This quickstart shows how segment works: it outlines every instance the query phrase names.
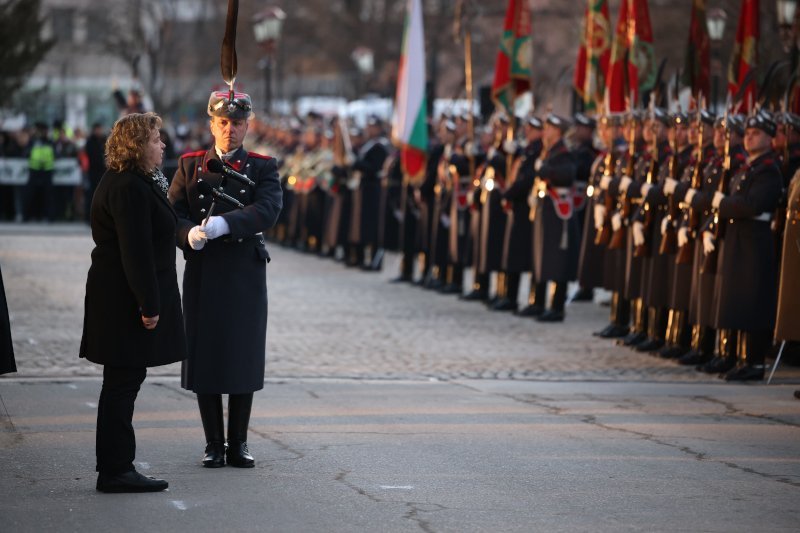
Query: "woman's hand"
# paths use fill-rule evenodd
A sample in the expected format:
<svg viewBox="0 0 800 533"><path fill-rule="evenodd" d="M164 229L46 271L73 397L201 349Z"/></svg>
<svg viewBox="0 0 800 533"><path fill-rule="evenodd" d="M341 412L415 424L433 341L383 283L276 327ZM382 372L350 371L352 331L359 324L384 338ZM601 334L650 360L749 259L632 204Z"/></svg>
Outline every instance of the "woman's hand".
<svg viewBox="0 0 800 533"><path fill-rule="evenodd" d="M159 320L159 314L152 317L146 317L142 314L142 322L145 328L149 330L155 329L156 326Z"/></svg>

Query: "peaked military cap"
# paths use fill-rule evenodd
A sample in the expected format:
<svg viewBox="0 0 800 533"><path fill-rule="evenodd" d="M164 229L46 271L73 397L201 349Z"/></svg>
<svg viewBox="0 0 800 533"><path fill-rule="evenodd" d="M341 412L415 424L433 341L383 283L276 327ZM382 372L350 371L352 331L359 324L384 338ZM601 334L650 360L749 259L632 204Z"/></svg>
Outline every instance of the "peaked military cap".
<svg viewBox="0 0 800 533"><path fill-rule="evenodd" d="M209 116L214 117L220 117L232 119L248 119L252 114L252 103L251 98L247 93L234 92L231 100L229 91L213 91L209 98L207 111Z"/></svg>
<svg viewBox="0 0 800 533"><path fill-rule="evenodd" d="M525 124L536 129L540 130L544 127L542 122L538 117L531 115L525 120Z"/></svg>
<svg viewBox="0 0 800 533"><path fill-rule="evenodd" d="M550 113L546 118L545 122L557 128L563 132L567 130L571 125L570 121L564 118L554 114Z"/></svg>
<svg viewBox="0 0 800 533"><path fill-rule="evenodd" d="M595 119L584 114L579 112L574 115L574 122L576 126L582 126L594 129L597 123Z"/></svg>
<svg viewBox="0 0 800 533"><path fill-rule="evenodd" d="M759 112L747 118L746 123L746 129L753 128L759 129L768 135L774 137L777 131L777 125L770 115L766 113Z"/></svg>

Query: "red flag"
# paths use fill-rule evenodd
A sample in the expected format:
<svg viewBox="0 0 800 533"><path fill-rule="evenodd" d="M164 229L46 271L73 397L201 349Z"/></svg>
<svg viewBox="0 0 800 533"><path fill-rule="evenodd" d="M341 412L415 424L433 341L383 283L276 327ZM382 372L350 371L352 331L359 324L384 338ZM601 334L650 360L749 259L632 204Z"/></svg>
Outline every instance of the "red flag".
<svg viewBox="0 0 800 533"><path fill-rule="evenodd" d="M693 0L690 25L689 40L686 55L683 76L684 85L689 86L694 100L698 102L701 95L708 101L710 90L710 39L707 28L706 19L706 0Z"/></svg>
<svg viewBox="0 0 800 533"><path fill-rule="evenodd" d="M640 93L651 89L655 82L656 73L652 31L647 0L622 0L612 51L607 90L608 112L620 112L626 109L625 101L630 96L634 97L630 105L636 105L640 97Z"/></svg>
<svg viewBox="0 0 800 533"><path fill-rule="evenodd" d="M741 89L740 85L744 82L749 71L755 68L757 61L757 43L759 35L759 0L742 0L741 8L735 43L728 71L728 92L733 96ZM742 109L749 112L754 104L756 87L754 79L742 92Z"/></svg>
<svg viewBox="0 0 800 533"><path fill-rule="evenodd" d="M530 90L531 60L532 53L531 44L531 20L529 4L527 0L509 0L504 25L504 31L498 52L494 78L492 86L492 97L498 107L503 107L508 115L513 116L513 108L515 99L524 92Z"/></svg>
<svg viewBox="0 0 800 533"><path fill-rule="evenodd" d="M585 12L582 42L579 49L574 78L574 87L584 103L584 110L588 112L597 111L603 100L610 58L610 48L611 40L608 4L606 0L587 0L587 7Z"/></svg>

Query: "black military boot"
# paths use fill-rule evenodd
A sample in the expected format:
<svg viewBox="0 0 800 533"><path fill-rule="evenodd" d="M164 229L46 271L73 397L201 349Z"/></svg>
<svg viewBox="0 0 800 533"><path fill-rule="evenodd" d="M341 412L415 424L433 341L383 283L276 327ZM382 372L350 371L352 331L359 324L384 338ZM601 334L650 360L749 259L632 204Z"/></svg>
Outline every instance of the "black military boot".
<svg viewBox="0 0 800 533"><path fill-rule="evenodd" d="M202 462L202 466L209 468L217 468L225 466L225 444L223 418L222 399L220 394L197 394L198 403L207 444Z"/></svg>
<svg viewBox="0 0 800 533"><path fill-rule="evenodd" d="M227 461L229 465L242 468L250 468L254 467L254 458L249 452L247 445L247 431L249 423L253 394L231 394L229 397L228 409L229 413L228 424L228 438Z"/></svg>
<svg viewBox="0 0 800 533"><path fill-rule="evenodd" d="M635 346L635 350L641 352L654 352L660 349L664 344L664 340L667 327L666 321L667 317L664 309L652 307L648 309L648 336L646 340Z"/></svg>
<svg viewBox="0 0 800 533"><path fill-rule="evenodd" d="M572 296L571 301L574 302L589 302L593 301L594 295L593 289L589 288L579 287L579 290Z"/></svg>
<svg viewBox="0 0 800 533"><path fill-rule="evenodd" d="M460 265L450 265L449 270L452 275L448 278L448 282L438 291L442 294L461 294L463 287L463 267Z"/></svg>
<svg viewBox="0 0 800 533"><path fill-rule="evenodd" d="M670 343L659 351L659 355L663 358L672 359L677 359L681 357L690 350L691 334L691 330L688 326L687 317L687 313L683 311L674 310L673 315Z"/></svg>
<svg viewBox="0 0 800 533"><path fill-rule="evenodd" d="M520 277L520 273L508 273L505 277L505 287L503 291L505 295L501 298L494 302L495 303L489 308L496 311L517 311L517 302Z"/></svg>
<svg viewBox="0 0 800 533"><path fill-rule="evenodd" d="M723 374L728 372L736 365L737 355L737 337L736 332L729 330L718 330L718 354L707 363L696 367L699 371L710 374Z"/></svg>
<svg viewBox="0 0 800 533"><path fill-rule="evenodd" d="M739 364L724 375L724 379L729 382L736 381L760 381L764 379L765 367L765 357L771 343L771 331L759 332L750 332L740 332L738 349L739 353Z"/></svg>
<svg viewBox="0 0 800 533"><path fill-rule="evenodd" d="M472 287L472 291L460 297L462 299L468 301L484 301L488 299L488 290L489 280L487 274L476 274L474 282Z"/></svg>
<svg viewBox="0 0 800 533"><path fill-rule="evenodd" d="M631 309L633 321L633 328L627 335L617 340L617 343L624 346L632 347L644 342L647 338L647 308L645 307L641 298L636 298L631 303Z"/></svg>
<svg viewBox="0 0 800 533"><path fill-rule="evenodd" d="M565 308L567 284L566 282L556 282L551 303L551 308L535 318L538 322L562 322L565 317L564 308Z"/></svg>
<svg viewBox="0 0 800 533"><path fill-rule="evenodd" d="M526 317L538 317L545 311L545 305L547 282L537 283L532 282L529 295L528 305L524 308L515 313L517 316Z"/></svg>
<svg viewBox="0 0 800 533"><path fill-rule="evenodd" d="M685 354L678 359L678 364L695 366L704 364L711 360L713 356L714 346L714 330L705 326L697 325L693 325L692 330L692 334L691 349Z"/></svg>
<svg viewBox="0 0 800 533"><path fill-rule="evenodd" d="M411 257L407 254L403 254L401 261L400 268L400 272L399 276L391 280L391 282L396 283L408 282L409 283L413 281L413 261Z"/></svg>
<svg viewBox="0 0 800 533"><path fill-rule="evenodd" d="M623 298L619 292L616 291L612 293L610 308L610 322L605 328L597 332L592 334L602 338L618 338L626 336L629 332L628 324L630 319L630 301Z"/></svg>

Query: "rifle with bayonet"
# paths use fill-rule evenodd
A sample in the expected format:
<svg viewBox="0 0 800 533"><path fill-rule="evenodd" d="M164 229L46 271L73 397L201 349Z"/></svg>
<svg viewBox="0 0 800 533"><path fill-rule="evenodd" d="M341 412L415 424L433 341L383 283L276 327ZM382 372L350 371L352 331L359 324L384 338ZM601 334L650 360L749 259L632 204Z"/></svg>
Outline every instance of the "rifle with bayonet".
<svg viewBox="0 0 800 533"><path fill-rule="evenodd" d="M720 216L718 207L712 207L711 215L712 221L710 226L707 231L711 232L715 243L715 247L713 251L705 255L701 271L702 273L715 274L717 269L719 243L724 236L725 230L725 222ZM725 115L723 119L723 123L726 130L723 157L722 174L719 181L717 192L726 193L730 181L732 177L731 172L731 130L729 122L729 115L728 106L726 105Z"/></svg>
<svg viewBox="0 0 800 533"><path fill-rule="evenodd" d="M626 166L623 175L632 180L634 175L634 170L636 151L636 118L632 109L629 116L628 133L628 150ZM619 228L614 231L607 249L611 250L622 249L625 245L625 239L627 232L624 222ZM623 221L627 220L630 216L632 211L632 200L625 191L620 193L620 197L617 206L619 210L620 216Z"/></svg>
<svg viewBox="0 0 800 533"><path fill-rule="evenodd" d="M680 247L676 260L676 264L687 264L693 261L694 244L700 223L701 212L689 206L686 206L688 213L687 242ZM697 117L698 136L695 157L695 164L691 180L691 189L698 190L702 187L703 173L703 154L704 124L701 114L703 111L702 104L698 110Z"/></svg>
<svg viewBox="0 0 800 533"><path fill-rule="evenodd" d="M651 253L651 248L647 238L651 233L654 214L653 209L646 197L642 199L642 208L644 212L643 229L645 237L645 242L635 247L633 253L634 257L648 257ZM652 139L652 143L650 148L651 156L649 167L646 176L646 183L651 187L656 183L659 170L659 158L658 137L656 131L653 131ZM649 122L651 128L655 128L655 99L651 96L649 108Z"/></svg>

